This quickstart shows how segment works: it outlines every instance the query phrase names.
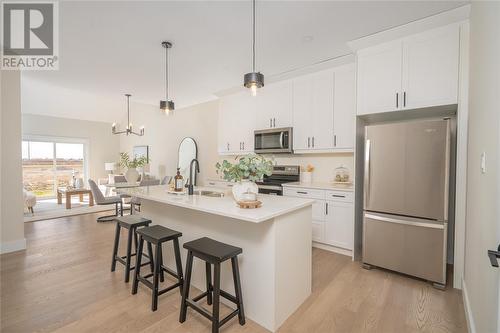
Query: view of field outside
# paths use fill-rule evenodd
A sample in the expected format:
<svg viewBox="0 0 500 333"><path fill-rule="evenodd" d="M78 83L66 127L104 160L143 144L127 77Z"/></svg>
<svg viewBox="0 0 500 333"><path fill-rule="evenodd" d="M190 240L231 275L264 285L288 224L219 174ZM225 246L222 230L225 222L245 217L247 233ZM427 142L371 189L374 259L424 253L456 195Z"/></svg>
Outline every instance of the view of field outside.
<svg viewBox="0 0 500 333"><path fill-rule="evenodd" d="M71 185L73 174L78 178L84 176L84 145L79 143L40 142L32 141L23 141L22 146L23 183L26 190L34 192L37 197L43 198L56 197L56 188Z"/></svg>

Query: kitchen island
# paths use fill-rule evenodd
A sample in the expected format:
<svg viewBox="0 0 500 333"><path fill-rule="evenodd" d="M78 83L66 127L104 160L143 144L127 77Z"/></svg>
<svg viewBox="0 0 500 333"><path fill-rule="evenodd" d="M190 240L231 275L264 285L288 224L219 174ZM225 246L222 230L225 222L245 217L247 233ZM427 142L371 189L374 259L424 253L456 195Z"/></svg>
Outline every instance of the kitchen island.
<svg viewBox="0 0 500 333"><path fill-rule="evenodd" d="M207 237L242 248L243 252L239 257L239 262L245 311L247 317L273 332L300 306L311 293L311 242L312 200L306 199L259 195L263 207L255 209L242 209L237 206L231 196L217 197L201 195L200 188L195 196L168 194L166 185L123 189L119 192L142 198L141 214L157 224L182 232L181 244L202 237ZM205 270L204 263L195 259L191 284L201 290L205 291ZM233 294L234 290L230 262L225 262L221 268L221 288ZM164 246L164 264L175 270L173 250L171 243ZM183 267L185 264L186 252L183 248ZM234 307L232 303L221 300L229 306Z"/></svg>

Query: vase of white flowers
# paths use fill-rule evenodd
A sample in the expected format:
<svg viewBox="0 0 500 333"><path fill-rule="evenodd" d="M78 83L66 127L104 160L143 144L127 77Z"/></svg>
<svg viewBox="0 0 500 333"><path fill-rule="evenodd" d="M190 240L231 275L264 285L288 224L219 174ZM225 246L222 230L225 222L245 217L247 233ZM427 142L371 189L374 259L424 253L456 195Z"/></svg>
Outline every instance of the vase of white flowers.
<svg viewBox="0 0 500 333"><path fill-rule="evenodd" d="M236 183L232 188L233 197L237 201L244 201L244 197L248 197L247 193L254 193L256 197L258 191L258 187L254 182L262 179L264 175L270 176L272 173L272 169L273 161L267 159L260 155L252 154L236 157L236 162L232 163L225 160L221 163L216 164L217 173L222 173L223 179Z"/></svg>

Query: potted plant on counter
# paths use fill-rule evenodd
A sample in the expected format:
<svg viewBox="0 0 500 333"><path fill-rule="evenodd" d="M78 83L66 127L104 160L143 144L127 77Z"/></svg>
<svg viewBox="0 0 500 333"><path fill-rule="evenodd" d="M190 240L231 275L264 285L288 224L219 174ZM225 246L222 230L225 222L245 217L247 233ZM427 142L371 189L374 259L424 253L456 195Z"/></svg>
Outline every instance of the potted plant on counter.
<svg viewBox="0 0 500 333"><path fill-rule="evenodd" d="M270 176L272 172L273 161L265 158L263 156L254 154L250 154L243 156L235 157L236 162L232 163L226 160L221 163L216 163L217 174L222 173L224 180L237 183L232 188L233 197L237 201L243 201L247 198L244 194L252 193L256 196L258 192L258 187L255 182L262 179L264 175Z"/></svg>
<svg viewBox="0 0 500 333"><path fill-rule="evenodd" d="M130 158L129 154L125 152L120 152L120 159L119 163L122 168L126 168L127 170L125 174L125 179L126 177L127 182L131 183L136 182L139 178L139 173L137 169L145 166L149 162L145 156Z"/></svg>

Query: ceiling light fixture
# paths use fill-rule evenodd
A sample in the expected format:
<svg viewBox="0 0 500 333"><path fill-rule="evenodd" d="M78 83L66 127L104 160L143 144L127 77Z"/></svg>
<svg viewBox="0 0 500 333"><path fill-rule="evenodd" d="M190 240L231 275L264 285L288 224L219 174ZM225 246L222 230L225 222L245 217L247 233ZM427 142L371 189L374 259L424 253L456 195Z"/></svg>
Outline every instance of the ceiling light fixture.
<svg viewBox="0 0 500 333"><path fill-rule="evenodd" d="M166 95L165 96L165 100L161 100L160 103L160 109L166 113L167 115L171 114L174 110L174 102L171 100L169 100L169 84L168 80L169 80L168 74L169 76L168 67L168 50L172 47L172 43L167 41L163 41L161 44L165 49L165 91Z"/></svg>
<svg viewBox="0 0 500 333"><path fill-rule="evenodd" d="M253 22L253 32L252 30L253 35L252 42L253 40L252 49L252 72L244 74L244 86L250 89L253 96L256 96L257 90L258 88L262 88L264 85L264 76L261 72L256 72L255 68L256 58L255 54L256 36L255 38L256 33L255 14L256 0L252 0L253 8L252 14Z"/></svg>
<svg viewBox="0 0 500 333"><path fill-rule="evenodd" d="M132 125L130 121L130 104L129 100L131 95L129 94L125 94L125 95L127 99L127 126L125 130L123 131L117 131L116 128L116 123L112 123L112 133L115 134L127 134L125 135L133 134L139 136L143 136L144 134L144 126L141 126L139 132L133 132Z"/></svg>

